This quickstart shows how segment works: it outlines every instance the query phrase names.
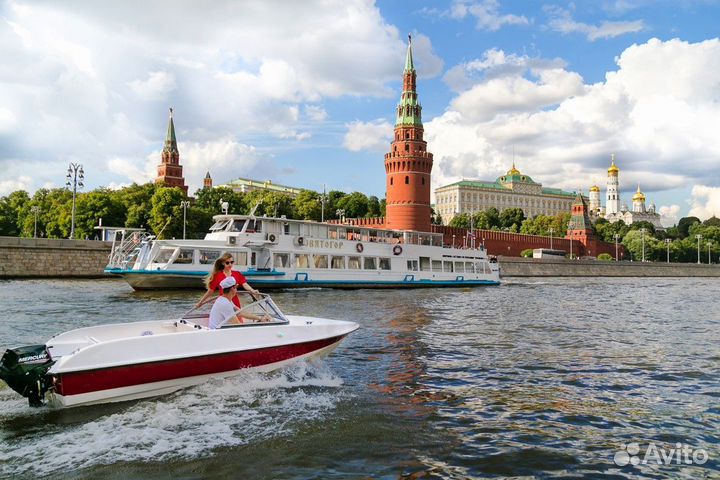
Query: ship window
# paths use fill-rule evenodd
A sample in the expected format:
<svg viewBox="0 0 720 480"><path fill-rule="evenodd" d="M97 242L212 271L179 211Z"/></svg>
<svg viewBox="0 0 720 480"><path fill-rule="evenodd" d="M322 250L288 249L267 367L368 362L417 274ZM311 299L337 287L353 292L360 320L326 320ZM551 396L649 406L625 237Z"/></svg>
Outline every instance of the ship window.
<svg viewBox="0 0 720 480"><path fill-rule="evenodd" d="M454 265L455 272L459 273L463 273L464 271L464 262L455 262Z"/></svg>
<svg viewBox="0 0 720 480"><path fill-rule="evenodd" d="M234 220L231 227L228 231L235 232L241 232L243 227L245 223L245 220Z"/></svg>
<svg viewBox="0 0 720 480"><path fill-rule="evenodd" d="M453 262L449 261L445 261L444 263L443 261L443 271L448 272L453 272Z"/></svg>
<svg viewBox="0 0 720 480"><path fill-rule="evenodd" d="M221 252L218 250L199 250L199 264L213 264L216 259L220 257Z"/></svg>
<svg viewBox="0 0 720 480"><path fill-rule="evenodd" d="M367 270L373 270L377 269L376 257L365 257L364 260L364 269Z"/></svg>
<svg viewBox="0 0 720 480"><path fill-rule="evenodd" d="M345 257L343 256L332 256L331 259L331 268L336 269L344 269L345 267Z"/></svg>
<svg viewBox="0 0 720 480"><path fill-rule="evenodd" d="M190 249L181 249L177 257L173 263L176 264L189 264L193 263L193 258L194 250Z"/></svg>
<svg viewBox="0 0 720 480"><path fill-rule="evenodd" d="M295 267L298 268L308 268L309 266L309 259L307 254L296 254L295 257Z"/></svg>
<svg viewBox="0 0 720 480"><path fill-rule="evenodd" d="M468 273L474 273L474 264L471 262L465 262L465 272Z"/></svg>
<svg viewBox="0 0 720 480"><path fill-rule="evenodd" d="M273 265L276 269L279 267L286 268L290 267L290 253L274 253L274 260Z"/></svg>
<svg viewBox="0 0 720 480"><path fill-rule="evenodd" d="M348 269L360 269L360 257L353 256L349 256L351 257L348 257Z"/></svg>
<svg viewBox="0 0 720 480"><path fill-rule="evenodd" d="M430 271L431 269L430 257L420 257L420 270L423 271Z"/></svg>
<svg viewBox="0 0 720 480"><path fill-rule="evenodd" d="M333 239L337 239L337 228L335 227L330 227L328 231L328 238Z"/></svg>
<svg viewBox="0 0 720 480"><path fill-rule="evenodd" d="M418 261L416 260L408 260L407 263L407 267L408 271L417 271L418 269Z"/></svg>
<svg viewBox="0 0 720 480"><path fill-rule="evenodd" d="M235 261L235 266L246 266L247 264L247 252L241 252L237 251L235 252L231 252Z"/></svg>
<svg viewBox="0 0 720 480"><path fill-rule="evenodd" d="M313 255L314 264L314 268L328 268L328 259L327 255Z"/></svg>
<svg viewBox="0 0 720 480"><path fill-rule="evenodd" d="M169 262L170 259L175 250L174 248L162 248L155 257L153 261L153 262L158 263L165 263Z"/></svg>
<svg viewBox="0 0 720 480"><path fill-rule="evenodd" d="M228 220L220 220L211 226L210 229L212 231L221 231L227 226L228 222Z"/></svg>
<svg viewBox="0 0 720 480"><path fill-rule="evenodd" d="M338 228L338 239L343 240L347 238L346 231L344 228Z"/></svg>
<svg viewBox="0 0 720 480"><path fill-rule="evenodd" d="M442 270L442 261L438 260L433 260L432 263L432 270L434 271L441 272Z"/></svg>
<svg viewBox="0 0 720 480"><path fill-rule="evenodd" d="M379 258L379 268L382 270L390 270L390 259L388 258Z"/></svg>

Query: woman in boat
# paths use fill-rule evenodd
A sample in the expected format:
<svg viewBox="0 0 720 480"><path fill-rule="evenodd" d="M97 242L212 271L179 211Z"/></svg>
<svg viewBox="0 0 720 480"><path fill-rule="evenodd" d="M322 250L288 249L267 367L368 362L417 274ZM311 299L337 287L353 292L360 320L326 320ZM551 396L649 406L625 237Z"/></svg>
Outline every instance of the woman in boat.
<svg viewBox="0 0 720 480"><path fill-rule="evenodd" d="M213 269L205 278L205 283L207 290L201 299L195 306L198 307L205 303L216 291L221 291L220 284L225 278L231 277L235 278L236 282L252 295L258 295L260 292L249 285L245 277L240 272L233 270L234 260L232 254L226 253L216 260L214 264ZM232 301L238 309L241 307L239 297L237 294L232 297Z"/></svg>

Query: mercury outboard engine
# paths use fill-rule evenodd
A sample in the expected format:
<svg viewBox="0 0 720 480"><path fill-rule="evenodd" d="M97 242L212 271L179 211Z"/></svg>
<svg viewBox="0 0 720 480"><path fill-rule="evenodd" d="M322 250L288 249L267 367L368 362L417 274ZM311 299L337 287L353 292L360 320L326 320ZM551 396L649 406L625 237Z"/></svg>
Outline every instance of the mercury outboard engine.
<svg viewBox="0 0 720 480"><path fill-rule="evenodd" d="M49 356L45 345L32 345L7 350L0 361L0 379L4 380L10 388L27 398L31 407L38 407L44 404L43 399L50 386L46 378L46 373L54 362Z"/></svg>

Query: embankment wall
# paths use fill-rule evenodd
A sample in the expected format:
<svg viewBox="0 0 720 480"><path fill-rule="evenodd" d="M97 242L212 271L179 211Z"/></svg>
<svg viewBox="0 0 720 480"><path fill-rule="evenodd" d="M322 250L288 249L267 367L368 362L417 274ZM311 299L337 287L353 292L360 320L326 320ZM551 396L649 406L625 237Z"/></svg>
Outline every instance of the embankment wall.
<svg viewBox="0 0 720 480"><path fill-rule="evenodd" d="M111 242L83 240L47 239L37 239L10 237L0 237L0 278L41 278L46 277L83 278L104 277L103 270L108 261L108 257L111 249Z"/></svg>
<svg viewBox="0 0 720 480"><path fill-rule="evenodd" d="M510 277L720 277L720 265L676 263L611 261L555 259L537 259L500 256L499 261L501 268L501 276L505 278Z"/></svg>

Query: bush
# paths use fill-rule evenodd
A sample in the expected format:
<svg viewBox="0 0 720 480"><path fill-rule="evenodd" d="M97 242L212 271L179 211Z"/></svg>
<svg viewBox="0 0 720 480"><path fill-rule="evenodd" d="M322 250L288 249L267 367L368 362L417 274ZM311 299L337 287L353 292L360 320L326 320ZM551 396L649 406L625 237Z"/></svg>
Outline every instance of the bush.
<svg viewBox="0 0 720 480"><path fill-rule="evenodd" d="M532 258L533 254L533 249L526 249L522 251L520 255L522 257L528 258Z"/></svg>
<svg viewBox="0 0 720 480"><path fill-rule="evenodd" d="M597 256L598 261L599 260L605 261L609 261L613 260L613 258L610 254L606 253L602 253Z"/></svg>

